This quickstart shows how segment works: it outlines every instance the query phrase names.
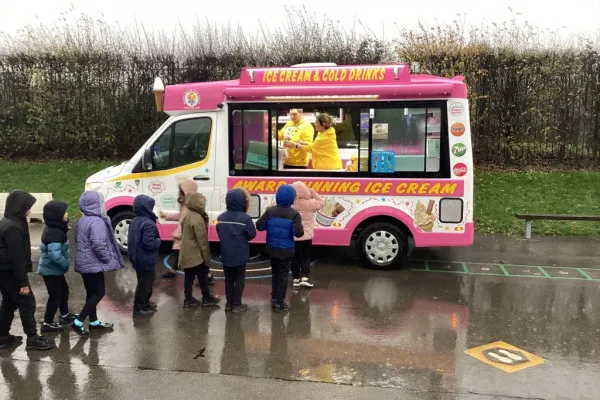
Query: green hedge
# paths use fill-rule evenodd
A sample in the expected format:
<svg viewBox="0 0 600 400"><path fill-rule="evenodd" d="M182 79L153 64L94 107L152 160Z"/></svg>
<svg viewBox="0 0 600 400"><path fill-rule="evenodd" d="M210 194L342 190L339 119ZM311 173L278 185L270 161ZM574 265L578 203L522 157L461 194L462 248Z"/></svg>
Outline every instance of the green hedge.
<svg viewBox="0 0 600 400"><path fill-rule="evenodd" d="M0 37L0 155L10 158L129 158L166 117L155 112L151 88L154 77L161 76L167 84L237 78L242 66L279 66L305 62L327 61L342 64L371 64L402 61L410 62L422 72L445 76L464 75L469 86L475 159L477 163L520 166L536 164L600 165L600 57L596 42L552 45L536 42L539 32L527 26L508 25L464 32L462 25L399 32L402 40L383 41L370 34L344 30L331 20L314 23L314 17L304 11L292 11L288 22L275 32L250 37L239 30L199 24L193 33L170 37L162 33L121 29L82 16L75 25L66 24L56 27L30 27L15 37Z"/></svg>

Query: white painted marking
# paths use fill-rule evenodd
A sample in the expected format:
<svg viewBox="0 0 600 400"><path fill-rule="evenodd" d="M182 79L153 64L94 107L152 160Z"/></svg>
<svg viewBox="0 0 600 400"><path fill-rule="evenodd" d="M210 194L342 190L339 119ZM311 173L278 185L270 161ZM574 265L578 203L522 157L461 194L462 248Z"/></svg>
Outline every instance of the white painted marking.
<svg viewBox="0 0 600 400"><path fill-rule="evenodd" d="M512 364L512 360L510 358L502 356L493 352L489 352L488 354L492 357L495 358L501 362L508 364Z"/></svg>
<svg viewBox="0 0 600 400"><path fill-rule="evenodd" d="M515 361L520 361L524 360L522 357L516 354L515 354L503 349L500 349L499 352Z"/></svg>

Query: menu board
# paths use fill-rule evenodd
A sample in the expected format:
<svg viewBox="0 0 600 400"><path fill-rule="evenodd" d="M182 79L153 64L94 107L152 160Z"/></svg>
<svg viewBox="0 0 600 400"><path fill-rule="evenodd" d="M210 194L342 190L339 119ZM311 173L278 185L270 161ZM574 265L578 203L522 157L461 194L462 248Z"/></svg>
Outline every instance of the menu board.
<svg viewBox="0 0 600 400"><path fill-rule="evenodd" d="M376 173L391 173L395 172L395 153L391 151L373 151L371 154L371 172Z"/></svg>

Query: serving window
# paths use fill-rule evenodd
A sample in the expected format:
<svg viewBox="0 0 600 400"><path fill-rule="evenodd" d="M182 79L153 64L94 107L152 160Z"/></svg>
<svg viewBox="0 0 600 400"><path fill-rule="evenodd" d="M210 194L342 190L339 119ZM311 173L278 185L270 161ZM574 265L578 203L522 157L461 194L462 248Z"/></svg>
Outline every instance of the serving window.
<svg viewBox="0 0 600 400"><path fill-rule="evenodd" d="M444 100L435 102L316 104L230 104L230 175L243 176L343 176L417 178L449 178L450 174L446 108ZM335 134L319 121L329 122ZM319 117L322 113L330 117Z"/></svg>

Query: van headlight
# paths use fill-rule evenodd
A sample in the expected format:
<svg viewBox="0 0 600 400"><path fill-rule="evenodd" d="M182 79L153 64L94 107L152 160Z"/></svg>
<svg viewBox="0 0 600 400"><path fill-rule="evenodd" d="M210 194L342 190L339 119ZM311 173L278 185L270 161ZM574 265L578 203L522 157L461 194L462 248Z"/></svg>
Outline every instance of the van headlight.
<svg viewBox="0 0 600 400"><path fill-rule="evenodd" d="M86 181L85 187L85 191L99 191L103 185L103 183L87 183Z"/></svg>

